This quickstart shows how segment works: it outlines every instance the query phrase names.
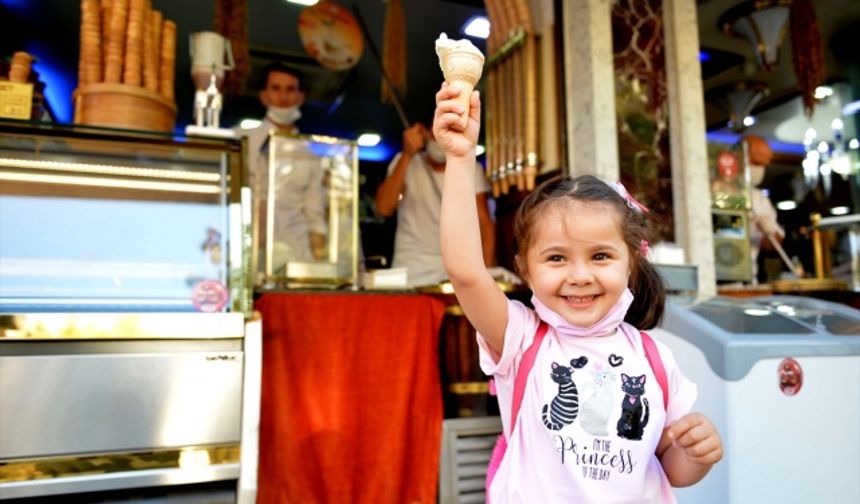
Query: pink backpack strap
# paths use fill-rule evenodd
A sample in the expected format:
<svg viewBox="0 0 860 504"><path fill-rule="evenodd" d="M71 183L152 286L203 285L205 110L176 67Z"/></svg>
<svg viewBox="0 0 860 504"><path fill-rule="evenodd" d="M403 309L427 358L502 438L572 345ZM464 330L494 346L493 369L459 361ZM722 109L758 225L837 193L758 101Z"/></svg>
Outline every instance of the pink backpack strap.
<svg viewBox="0 0 860 504"><path fill-rule="evenodd" d="M524 353L523 358L516 373L513 395L511 423L511 430L512 432L517 421L518 413L523 397L528 376L533 365L541 343L548 329L547 323L540 321L532 343Z"/></svg>
<svg viewBox="0 0 860 504"><path fill-rule="evenodd" d="M642 342L646 357L651 367L662 390L664 402L664 406L668 411L668 380L665 368L654 340L644 331L640 331Z"/></svg>

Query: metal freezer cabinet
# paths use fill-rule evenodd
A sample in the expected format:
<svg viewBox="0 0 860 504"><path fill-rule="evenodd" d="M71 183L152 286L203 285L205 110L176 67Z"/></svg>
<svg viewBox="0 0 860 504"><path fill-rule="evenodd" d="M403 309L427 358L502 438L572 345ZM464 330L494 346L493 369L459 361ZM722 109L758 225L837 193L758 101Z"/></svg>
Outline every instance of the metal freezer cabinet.
<svg viewBox="0 0 860 504"><path fill-rule="evenodd" d="M714 298L688 306L671 304L654 336L670 346L684 373L698 385L699 393L695 409L707 415L720 431L726 455L698 485L675 490L680 503L733 504L774 502L804 504L815 502L834 504L855 504L860 502L860 329L860 311L836 303L804 297L780 296L740 299Z"/></svg>
<svg viewBox="0 0 860 504"><path fill-rule="evenodd" d="M0 121L0 456L0 499L31 497L60 500L64 494L234 480L240 477L244 433L243 404L256 398L246 390L248 368L259 367L246 350L246 319L250 314L250 245L249 190L242 187L242 144L237 141L175 138L170 134Z"/></svg>

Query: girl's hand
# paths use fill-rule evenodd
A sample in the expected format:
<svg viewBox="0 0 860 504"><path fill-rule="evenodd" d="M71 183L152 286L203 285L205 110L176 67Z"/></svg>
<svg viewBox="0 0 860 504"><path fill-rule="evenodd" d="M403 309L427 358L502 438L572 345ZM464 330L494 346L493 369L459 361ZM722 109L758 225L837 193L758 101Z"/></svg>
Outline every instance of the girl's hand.
<svg viewBox="0 0 860 504"><path fill-rule="evenodd" d="M668 436L672 441L672 445L681 450L689 460L695 463L710 466L721 460L723 453L722 442L716 429L709 419L700 413L690 413L679 420L668 429Z"/></svg>
<svg viewBox="0 0 860 504"><path fill-rule="evenodd" d="M444 150L448 160L455 158L467 158L474 162L476 145L480 127L480 100L478 91L473 91L470 100L470 107L468 120L465 129L460 123L460 115L463 111L463 107L455 99L461 92L459 87L443 82L441 89L436 95L437 106L434 114L433 131L435 139Z"/></svg>

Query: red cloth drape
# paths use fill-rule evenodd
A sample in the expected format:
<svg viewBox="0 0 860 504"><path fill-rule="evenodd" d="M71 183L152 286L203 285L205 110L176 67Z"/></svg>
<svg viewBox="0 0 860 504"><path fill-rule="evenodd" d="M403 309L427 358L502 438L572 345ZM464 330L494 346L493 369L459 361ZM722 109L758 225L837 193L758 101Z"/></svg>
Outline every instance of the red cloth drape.
<svg viewBox="0 0 860 504"><path fill-rule="evenodd" d="M263 315L263 364L258 503L355 504L435 504L436 497L442 414L441 391L438 363L438 333L444 310L443 302L428 296L338 293L276 293L261 295L255 306Z"/></svg>

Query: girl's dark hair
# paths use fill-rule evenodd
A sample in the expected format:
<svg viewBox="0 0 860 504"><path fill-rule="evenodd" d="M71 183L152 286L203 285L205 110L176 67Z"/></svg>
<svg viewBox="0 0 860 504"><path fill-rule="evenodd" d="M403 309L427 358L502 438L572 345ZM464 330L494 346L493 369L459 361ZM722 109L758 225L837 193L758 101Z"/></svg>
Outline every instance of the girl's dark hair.
<svg viewBox="0 0 860 504"><path fill-rule="evenodd" d="M660 321L664 311L666 291L662 277L641 251L642 240L648 240L647 213L630 208L625 200L612 187L591 175L583 175L578 177L559 176L544 182L525 198L516 214L514 224L514 234L519 254L527 252L533 238L534 225L550 206L555 203L567 203L576 201L605 203L615 208L620 219L619 226L631 258L631 272L629 287L635 298L624 320L640 330L654 328ZM520 269L525 263L525 257L521 256L517 263Z"/></svg>

